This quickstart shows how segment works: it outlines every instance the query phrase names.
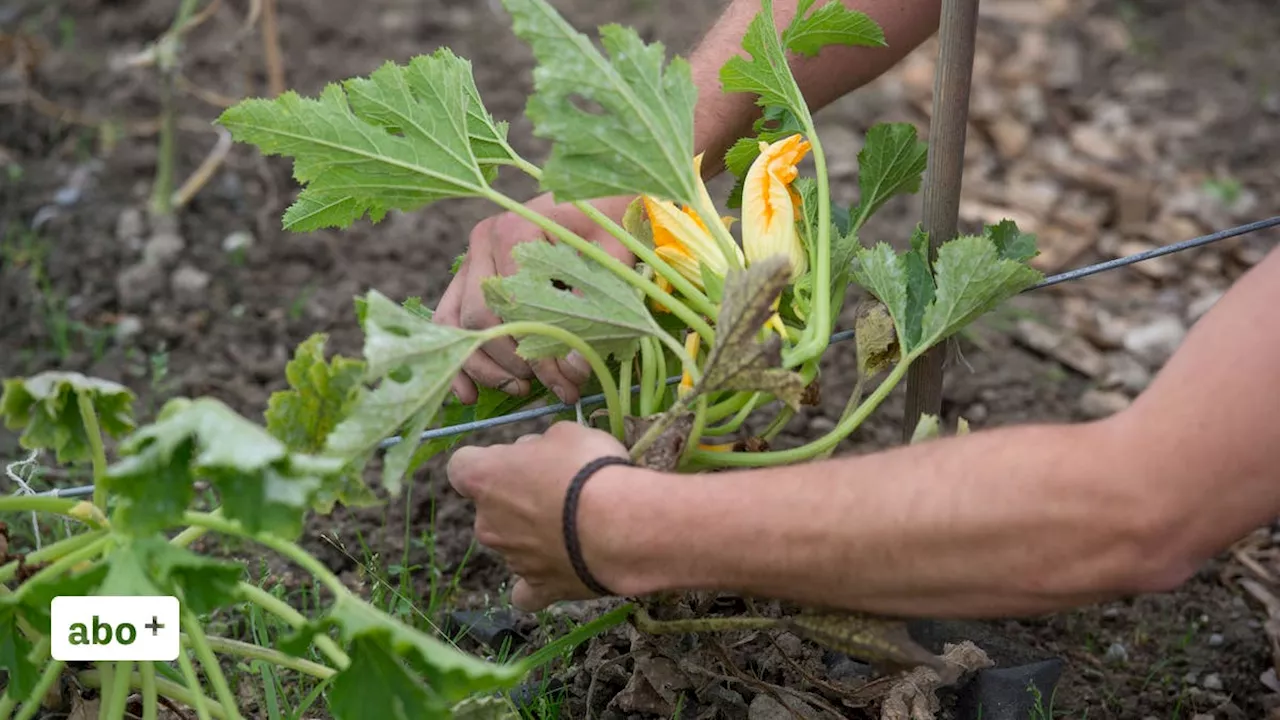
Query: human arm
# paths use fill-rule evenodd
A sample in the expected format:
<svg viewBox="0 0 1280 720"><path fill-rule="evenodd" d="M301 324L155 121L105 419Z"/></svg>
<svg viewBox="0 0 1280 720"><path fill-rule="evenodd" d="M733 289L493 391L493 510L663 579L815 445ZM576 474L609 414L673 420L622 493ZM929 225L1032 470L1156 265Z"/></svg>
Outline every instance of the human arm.
<svg viewBox="0 0 1280 720"><path fill-rule="evenodd" d="M794 59L792 65L799 87L814 110L878 77L936 30L941 0L845 0L846 4L867 14L883 27L888 48L827 47L815 58ZM732 0L690 57L691 73L699 96L694 115L694 151L705 153L702 169L707 180L723 171L722 155L738 138L750 134L751 123L759 116L753 95L722 92L718 73L726 61L742 52L740 43L752 18L760 9L760 0ZM545 239L541 229L513 213L502 213L480 221L470 233L466 258L438 304L434 320L440 324L477 330L494 326L500 321L484 302L481 282L487 277L511 275L517 270L510 251L518 243ZM567 403L578 400L578 387L589 378L589 369L579 358L547 359L531 365L516 354L516 343L509 337L492 340L470 358L453 384L454 393L465 403L475 402L477 385L500 388L513 395L527 394L530 380L535 376ZM570 204L557 205L548 193L531 200L527 205L627 262L635 261L620 243ZM600 211L619 222L632 197L613 197L592 202ZM798 0L777 0L774 4L775 22L785 28L796 12Z"/></svg>
<svg viewBox="0 0 1280 720"><path fill-rule="evenodd" d="M586 565L608 588L627 597L667 590L719 589L807 604L897 615L1009 616L1058 611L1105 599L1173 588L1188 578L1201 563L1280 511L1280 426L1273 421L1275 399L1280 397L1280 333L1271 314L1280 303L1280 251L1246 274L1196 326L1150 387L1128 409L1099 422L1005 427L866 455L788 467L683 476L615 466L598 471L581 496L578 527ZM533 610L556 600L589 597L568 565L559 526L560 504L570 478L588 459L626 451L605 433L563 424L517 445L459 449L450 464L450 482L477 504L476 534L479 541L502 552L522 579L512 597L518 606Z"/></svg>

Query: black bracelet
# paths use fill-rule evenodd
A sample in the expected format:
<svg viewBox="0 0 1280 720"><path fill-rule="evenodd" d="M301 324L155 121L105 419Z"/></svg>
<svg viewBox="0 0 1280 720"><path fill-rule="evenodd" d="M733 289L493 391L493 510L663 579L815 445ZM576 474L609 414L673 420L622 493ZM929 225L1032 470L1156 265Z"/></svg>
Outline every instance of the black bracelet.
<svg viewBox="0 0 1280 720"><path fill-rule="evenodd" d="M572 566L581 582L594 593L603 596L613 596L612 592L591 575L583 559L577 533L577 511L580 495L587 480L602 468L613 465L622 465L635 466L629 458L617 456L608 456L596 459L583 466L573 478L566 491L562 520L562 530L566 549Z"/></svg>

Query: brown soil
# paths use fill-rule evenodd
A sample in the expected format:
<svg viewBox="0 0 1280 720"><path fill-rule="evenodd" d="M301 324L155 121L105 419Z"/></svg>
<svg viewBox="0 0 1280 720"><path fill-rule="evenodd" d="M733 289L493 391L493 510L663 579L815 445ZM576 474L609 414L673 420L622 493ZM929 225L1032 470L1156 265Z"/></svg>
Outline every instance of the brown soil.
<svg viewBox="0 0 1280 720"><path fill-rule="evenodd" d="M139 293L129 270L156 228L128 232L129 214L145 207L154 171L156 139L138 126L156 115L160 100L151 69L118 67L169 26L173 3L160 0L19 0L0 9L0 210L5 251L0 269L0 376L71 368L128 383L152 409L170 395L213 395L254 417L281 383L291 348L313 332L330 332L330 351L359 354L352 298L372 287L391 297L418 295L434 305L472 224L490 212L482 203L454 202L341 232L283 233L278 219L295 192L287 163L263 160L250 148L236 146L223 168L178 217L184 246L150 293ZM1109 256L1128 241L1177 241L1206 229L1264 216L1280 186L1272 158L1280 151L1280 87L1275 86L1280 22L1269 0L1182 3L1118 0L1079 3L991 0L984 4L964 211L969 226L993 212L1014 214L1047 242L1046 269L1055 271ZM1259 677L1271 665L1270 648L1257 611L1214 566L1177 591L1030 621L991 623L986 629L1068 662L1053 708L1054 716L1102 718L1263 718L1277 702ZM1169 273L1127 270L1017 300L982 324L949 368L944 403L948 421L964 414L977 427L1083 418L1090 410L1081 397L1107 381L1028 341L1016 326L1029 315L1077 340L1100 308L1132 325L1161 312L1181 315L1199 296L1225 288L1257 255L1259 237L1169 260ZM530 54L511 36L498 2L371 0L361 3L280 1L280 20L288 86L310 95L327 83L446 45L472 61L480 90L493 114L511 120L516 147L533 158L546 151L521 114L530 83ZM440 541L435 562L450 573L470 547L471 508L444 488L438 464L421 471L411 500L364 512L339 511L311 529L308 548L357 583L362 552L343 553L319 535L399 561L407 523L425 532L434 506ZM887 77L818 115L831 154L850 166L858 136L875 121L907 119L926 127L934 45L930 43ZM266 91L258 34L235 40L249 2L230 0L190 35L182 71L192 87L232 98ZM618 20L684 54L713 20L719 3L554 1L580 28ZM824 403L792 421L780 443L811 436L838 413L852 376L851 348L834 356L823 376ZM219 109L184 92L177 176L190 174L216 141L207 125ZM501 594L508 575L497 557L478 549L463 572L461 603L476 605ZM902 397L898 394L849 441L844 451L863 451L897 442ZM904 239L919 213L919 197L892 203L866 232L869 239ZM51 115L50 104L21 99L27 85L49 102L91 118L122 121L124 133L110 134ZM1211 206L1193 196L1209 182L1240 185L1230 201ZM225 253L222 242L232 232L249 232L257 239L243 255ZM623 688L629 670L596 688L597 707ZM21 34L45 49L28 65L11 39ZM528 424L475 437L478 444L506 440L531 428ZM837 198L852 200L857 185L849 173L837 178ZM1040 208L1022 191L1038 182L1047 189L1049 204ZM207 284L174 282L182 267L209 275ZM513 177L502 182L516 196L531 196L533 184ZM0 434L0 458L16 455L13 435ZM421 545L408 549L412 565L430 565ZM1098 166L1121 178L1123 187L1099 179ZM576 695L568 716L578 717L583 697ZM724 716L743 716L725 700Z"/></svg>

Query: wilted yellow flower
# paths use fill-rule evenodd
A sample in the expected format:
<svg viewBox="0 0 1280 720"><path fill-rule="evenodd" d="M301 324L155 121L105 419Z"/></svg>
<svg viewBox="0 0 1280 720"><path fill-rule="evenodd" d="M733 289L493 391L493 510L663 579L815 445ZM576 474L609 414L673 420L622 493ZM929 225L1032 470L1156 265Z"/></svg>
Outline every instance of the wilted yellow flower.
<svg viewBox="0 0 1280 720"><path fill-rule="evenodd" d="M696 362L701 340L701 336L695 332L689 332L685 340L685 349L691 359ZM687 366L683 371L678 390L679 396L684 397L693 390L694 382L690 370Z"/></svg>
<svg viewBox="0 0 1280 720"><path fill-rule="evenodd" d="M705 289L702 273L704 267L716 276L725 277L731 264L714 235L692 207L681 208L669 201L643 196L642 200L651 225L656 254L697 287ZM700 180L701 153L694 160L695 175L698 179L699 191L707 207L714 207L705 186ZM733 218L718 218L727 230ZM741 251L736 247L738 265L744 262Z"/></svg>
<svg viewBox="0 0 1280 720"><path fill-rule="evenodd" d="M744 181L742 200L742 228L743 246L748 264L776 255L785 255L790 259L793 281L807 270L807 253L796 227L800 198L791 185L798 175L797 165L809 151L811 144L798 133L770 144L762 141L760 154L750 167Z"/></svg>

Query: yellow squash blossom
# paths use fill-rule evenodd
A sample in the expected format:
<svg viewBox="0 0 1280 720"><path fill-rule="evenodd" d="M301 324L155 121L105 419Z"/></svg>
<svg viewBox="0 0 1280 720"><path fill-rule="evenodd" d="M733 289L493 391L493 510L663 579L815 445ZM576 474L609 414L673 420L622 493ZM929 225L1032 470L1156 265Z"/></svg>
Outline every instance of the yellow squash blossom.
<svg viewBox="0 0 1280 720"><path fill-rule="evenodd" d="M691 359L696 362L698 353L700 348L701 336L695 332L691 332L687 334L685 341L685 349ZM682 375L678 390L679 397L685 397L693 390L694 382L690 369L686 367Z"/></svg>
<svg viewBox="0 0 1280 720"><path fill-rule="evenodd" d="M752 263L780 254L790 258L793 282L807 270L808 255L796 228L800 198L791 185L798 175L797 166L810 149L810 143L798 133L770 144L762 141L760 145L761 153L750 167L744 181L742 199L742 238L747 262Z"/></svg>
<svg viewBox="0 0 1280 720"><path fill-rule="evenodd" d="M669 201L643 196L642 201L651 224L655 253L698 288L705 289L702 272L704 267L716 276L725 277L731 264L713 234L694 209L690 207L681 208ZM709 207L714 207L701 179L700 168L702 157L700 153L694 160L694 168L703 202ZM733 218L719 218L727 230ZM738 265L745 263L741 251L735 246L738 256ZM668 290L670 285L659 279L659 285Z"/></svg>

